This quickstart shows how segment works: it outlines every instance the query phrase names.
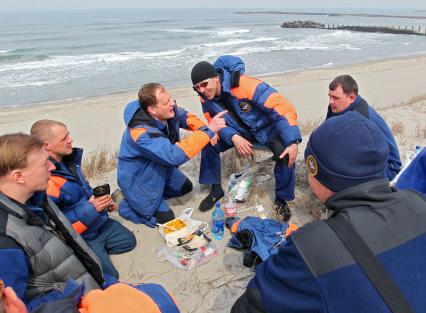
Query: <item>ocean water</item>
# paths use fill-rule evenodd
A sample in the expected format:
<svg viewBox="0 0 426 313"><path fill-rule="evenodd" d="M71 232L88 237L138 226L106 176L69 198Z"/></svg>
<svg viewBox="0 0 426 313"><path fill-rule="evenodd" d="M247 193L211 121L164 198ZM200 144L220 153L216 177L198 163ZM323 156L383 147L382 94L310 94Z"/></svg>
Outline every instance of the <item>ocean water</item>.
<svg viewBox="0 0 426 313"><path fill-rule="evenodd" d="M282 29L280 23L293 20L313 20L327 24L386 25L399 25L425 29L426 19L417 19L261 14L234 14L238 9L182 9L140 10L51 12L0 12L0 106L13 106L40 102L79 98L128 91L136 92L141 85L148 82L159 82L169 87L191 85L190 70L195 63L202 60L214 61L221 54L234 54L244 59L248 73L253 75L286 72L300 69L328 67L390 57L426 53L426 36L397 35L353 32L336 30ZM426 15L426 12L375 12L359 9L360 12L414 15Z"/></svg>

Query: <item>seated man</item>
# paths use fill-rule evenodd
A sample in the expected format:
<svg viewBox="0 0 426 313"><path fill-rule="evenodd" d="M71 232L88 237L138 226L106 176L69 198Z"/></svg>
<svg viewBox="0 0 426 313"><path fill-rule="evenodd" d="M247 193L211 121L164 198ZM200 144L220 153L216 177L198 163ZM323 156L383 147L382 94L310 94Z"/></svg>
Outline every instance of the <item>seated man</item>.
<svg viewBox="0 0 426 313"><path fill-rule="evenodd" d="M119 215L135 223L142 223L154 228L157 222L162 224L173 219L175 215L165 200L172 197L177 197L189 193L192 189L192 183L177 167L186 162L201 151L225 124L222 116L225 112L219 114L208 126L196 117L176 105L170 94L162 85L155 83L150 83L142 86L138 94L139 99L129 103L124 110L124 117L126 128L123 135L119 152L117 173L119 185L124 195L119 207ZM179 134L180 128L194 131L182 140Z"/></svg>
<svg viewBox="0 0 426 313"><path fill-rule="evenodd" d="M128 285L111 281L111 277L106 282L98 258L82 238L72 227L68 220L43 190L47 189L51 172L56 168L50 161L43 142L33 136L20 133L0 136L0 275L7 287L13 288L20 299L24 301L29 311L45 305L71 297L71 303L79 305L80 293L86 293L82 305L85 307L101 294L123 296L119 301L123 305L138 297L155 311L141 308L145 312L166 312L175 313L179 310L170 295L160 286L152 284L143 284L136 286L138 293L128 290ZM65 307L60 307L54 312L66 312ZM108 287L103 293L99 290L101 286ZM124 309L123 312L131 312Z"/></svg>
<svg viewBox="0 0 426 313"><path fill-rule="evenodd" d="M389 153L387 163L386 177L391 180L397 175L401 167L401 162L398 148L392 133L384 120L358 93L358 86L356 81L349 75L342 75L335 78L329 85L329 90L328 94L329 98L329 104L326 119L343 114L350 111L356 111L376 124L384 135L389 147Z"/></svg>
<svg viewBox="0 0 426 313"><path fill-rule="evenodd" d="M258 142L269 147L277 160L274 170L276 183L275 192L275 210L283 217L284 221L289 221L291 214L287 202L294 199L295 173L294 165L298 151L298 145L301 141L301 137L297 123L297 114L293 105L272 87L260 80L244 75L245 65L240 58L226 55L219 57L213 65L204 61L198 63L192 68L191 75L194 90L199 94L204 115L209 120L225 108L229 113L225 115L226 127L219 132L219 142L216 146L208 145L202 152L200 174L200 184L212 185L211 193L201 202L199 207L200 211L206 211L212 208L216 201L224 195L221 185L221 166L220 153L235 147L238 153L244 156L249 156L253 154L253 143Z"/></svg>
<svg viewBox="0 0 426 313"><path fill-rule="evenodd" d="M311 134L305 153L309 184L315 196L334 213L328 220L309 223L287 237L287 243L279 248L278 253L256 268L256 275L249 283L246 291L235 303L231 312L302 312L306 313L315 312L395 312L392 301L398 301L403 309L397 312L426 312L424 297L426 290L426 196L410 190L397 190L389 186L389 181L385 179L389 149L383 134L377 125L355 112L349 112L340 116L328 119ZM390 302L387 294L390 290L392 295ZM393 306L390 311L388 304Z"/></svg>
<svg viewBox="0 0 426 313"><path fill-rule="evenodd" d="M134 234L116 220L108 218L108 210L115 210L116 206L109 195L94 198L92 189L81 171L81 165L83 149L71 147L73 141L66 126L61 122L50 120L38 120L31 128L31 133L44 142L52 163L56 166L50 178L47 193L53 200L70 221L74 229L81 235L100 258L104 273L118 278L119 274L108 255L124 253L133 250L136 245L136 240Z"/></svg>

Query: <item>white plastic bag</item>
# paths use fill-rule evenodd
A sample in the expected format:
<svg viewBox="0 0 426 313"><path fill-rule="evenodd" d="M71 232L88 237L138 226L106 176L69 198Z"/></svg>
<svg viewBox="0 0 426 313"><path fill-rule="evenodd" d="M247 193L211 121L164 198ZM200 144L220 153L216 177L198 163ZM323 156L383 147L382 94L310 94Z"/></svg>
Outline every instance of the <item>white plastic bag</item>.
<svg viewBox="0 0 426 313"><path fill-rule="evenodd" d="M190 270L208 262L213 258L218 255L218 250L212 242L208 242L205 246L199 248L192 251L186 249L182 246L169 247L167 245L158 252L157 257L160 262L169 261L174 267L185 270Z"/></svg>
<svg viewBox="0 0 426 313"><path fill-rule="evenodd" d="M209 228L208 223L201 221L192 219L191 216L193 212L193 208L188 208L184 210L179 216L173 220L160 226L159 227L159 231L161 235L165 240L167 244L167 246L172 247L178 245L178 239L186 236L193 232L200 227L201 230L205 232ZM162 226L174 223L172 222L178 219L185 223L185 227L179 229L175 231L169 232L165 232L166 227Z"/></svg>

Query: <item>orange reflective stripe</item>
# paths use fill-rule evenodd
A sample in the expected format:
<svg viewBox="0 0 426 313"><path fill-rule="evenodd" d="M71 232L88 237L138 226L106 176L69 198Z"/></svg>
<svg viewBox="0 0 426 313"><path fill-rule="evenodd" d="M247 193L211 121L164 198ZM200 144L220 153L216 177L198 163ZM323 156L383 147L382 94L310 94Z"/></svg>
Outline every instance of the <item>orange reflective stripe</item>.
<svg viewBox="0 0 426 313"><path fill-rule="evenodd" d="M146 133L146 129L144 128L131 128L130 130L130 134L132 138L134 141L135 143L141 134L142 135L145 131Z"/></svg>
<svg viewBox="0 0 426 313"><path fill-rule="evenodd" d="M210 139L210 138L205 132L201 131L195 131L185 138L176 143L176 145L180 147L184 152L188 158L192 158L196 155L209 143Z"/></svg>
<svg viewBox="0 0 426 313"><path fill-rule="evenodd" d="M210 114L208 113L210 112L206 112L203 114L206 119L208 122L209 124L211 122L212 118Z"/></svg>
<svg viewBox="0 0 426 313"><path fill-rule="evenodd" d="M80 313L112 313L121 312L132 313L136 312L153 313L161 313L160 309L153 299L143 292L132 287L122 283L118 283L111 286L104 290L97 289L91 291L84 297L80 303Z"/></svg>
<svg viewBox="0 0 426 313"><path fill-rule="evenodd" d="M288 223L288 228L287 228L285 233L285 237L289 236L291 233L297 230L298 230L298 226L294 225L296 224Z"/></svg>
<svg viewBox="0 0 426 313"><path fill-rule="evenodd" d="M186 122L189 129L193 131L194 131L200 128L201 127L207 125L196 116L188 112Z"/></svg>
<svg viewBox="0 0 426 313"><path fill-rule="evenodd" d="M238 230L238 225L240 224L241 220L240 220L236 221L236 222L232 224L231 229L231 233L236 234Z"/></svg>
<svg viewBox="0 0 426 313"><path fill-rule="evenodd" d="M298 125L297 118L297 114L295 109L291 102L279 93L272 93L265 102L264 105L266 108L273 109L279 114L287 119L288 122L291 126Z"/></svg>
<svg viewBox="0 0 426 313"><path fill-rule="evenodd" d="M87 227L80 221L78 221L74 223L73 222L72 226L77 233L80 234L81 234L87 230Z"/></svg>
<svg viewBox="0 0 426 313"><path fill-rule="evenodd" d="M50 196L57 198L60 196L60 190L62 187L67 181L65 178L58 176L51 176L48 182L47 195Z"/></svg>
<svg viewBox="0 0 426 313"><path fill-rule="evenodd" d="M243 75L243 76L240 77L240 86L231 89L231 93L238 99L247 99L252 100L256 89L257 87L261 81L257 79Z"/></svg>

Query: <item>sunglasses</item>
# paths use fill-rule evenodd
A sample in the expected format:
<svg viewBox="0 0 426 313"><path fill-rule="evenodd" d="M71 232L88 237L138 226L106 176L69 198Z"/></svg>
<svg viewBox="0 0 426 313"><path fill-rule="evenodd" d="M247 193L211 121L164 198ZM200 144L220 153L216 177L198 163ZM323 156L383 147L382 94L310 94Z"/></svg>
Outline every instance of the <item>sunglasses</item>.
<svg viewBox="0 0 426 313"><path fill-rule="evenodd" d="M200 82L193 86L195 89L200 90L202 88L206 88L209 82L212 78L209 78L205 80Z"/></svg>

